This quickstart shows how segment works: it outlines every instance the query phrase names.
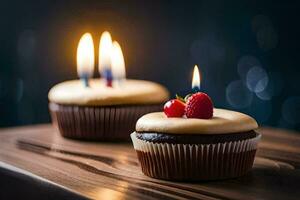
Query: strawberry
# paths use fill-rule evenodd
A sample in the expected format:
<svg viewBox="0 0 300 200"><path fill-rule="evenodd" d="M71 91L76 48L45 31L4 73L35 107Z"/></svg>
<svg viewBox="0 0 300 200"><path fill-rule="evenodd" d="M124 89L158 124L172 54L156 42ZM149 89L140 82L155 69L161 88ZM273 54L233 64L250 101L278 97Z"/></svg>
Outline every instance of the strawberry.
<svg viewBox="0 0 300 200"><path fill-rule="evenodd" d="M165 113L167 117L182 117L184 115L185 109L185 104L181 101L178 99L172 99L165 103L164 108L164 113Z"/></svg>
<svg viewBox="0 0 300 200"><path fill-rule="evenodd" d="M197 92L189 97L187 100L185 111L186 117L189 118L193 118L208 119L212 118L213 114L213 103L210 97L206 94L201 92Z"/></svg>

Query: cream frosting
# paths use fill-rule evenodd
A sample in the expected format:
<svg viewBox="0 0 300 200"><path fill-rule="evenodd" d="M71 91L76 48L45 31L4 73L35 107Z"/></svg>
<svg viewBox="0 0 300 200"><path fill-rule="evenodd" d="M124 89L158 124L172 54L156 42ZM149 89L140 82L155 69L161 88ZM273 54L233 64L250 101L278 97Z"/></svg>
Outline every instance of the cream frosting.
<svg viewBox="0 0 300 200"><path fill-rule="evenodd" d="M111 88L105 86L105 83L103 79L91 79L89 83L90 83L90 87L84 87L83 83L79 80L73 80L60 83L54 86L49 92L48 97L49 101L60 104L75 105L89 105L93 106L98 105L108 105L141 104L151 104L162 103L168 100L169 96L168 90L163 86L157 83L152 82L143 80L138 80L128 79L122 82L122 83Z"/></svg>
<svg viewBox="0 0 300 200"><path fill-rule="evenodd" d="M214 108L214 113L213 118L209 119L183 118L169 118L162 112L149 113L141 117L137 122L136 127L136 131L141 132L154 132L174 134L221 134L243 132L249 131L258 128L257 122L251 117L245 114L229 110L221 109Z"/></svg>

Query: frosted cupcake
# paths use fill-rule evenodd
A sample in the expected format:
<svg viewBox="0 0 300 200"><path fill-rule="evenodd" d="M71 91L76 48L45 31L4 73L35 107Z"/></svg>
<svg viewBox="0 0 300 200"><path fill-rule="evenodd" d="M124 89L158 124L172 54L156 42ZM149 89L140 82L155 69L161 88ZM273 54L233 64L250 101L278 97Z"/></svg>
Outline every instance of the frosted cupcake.
<svg viewBox="0 0 300 200"><path fill-rule="evenodd" d="M53 123L57 126L61 134L66 137L70 138L92 140L112 141L123 140L129 140L129 136L138 118L147 113L161 110L164 102L168 99L169 94L166 88L159 84L150 81L132 80L125 80L120 87L111 87L109 88L105 86L105 81L101 79L92 79L88 88L84 86L80 80L67 81L56 85L51 89L48 95L49 101L49 107L51 114Z"/></svg>
<svg viewBox="0 0 300 200"><path fill-rule="evenodd" d="M188 98L186 103L179 100L171 100L165 104L164 112L157 112L146 114L137 121L135 132L131 134L132 141L142 168L144 174L154 178L170 180L213 180L231 178L241 176L247 173L252 167L260 135L254 131L258 128L257 122L249 116L241 113L223 109L214 108L211 99L205 94L199 92Z"/></svg>

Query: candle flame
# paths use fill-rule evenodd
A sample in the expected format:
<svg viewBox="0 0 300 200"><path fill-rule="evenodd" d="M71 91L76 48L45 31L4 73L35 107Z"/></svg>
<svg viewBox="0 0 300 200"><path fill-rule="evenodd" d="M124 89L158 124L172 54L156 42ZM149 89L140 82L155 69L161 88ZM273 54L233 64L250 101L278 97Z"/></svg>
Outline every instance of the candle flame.
<svg viewBox="0 0 300 200"><path fill-rule="evenodd" d="M106 31L102 33L99 46L99 71L103 77L104 70L107 70L111 68L111 61L112 43L112 39L110 33L107 31Z"/></svg>
<svg viewBox="0 0 300 200"><path fill-rule="evenodd" d="M118 80L126 79L124 78L126 77L125 64L124 59L121 47L118 42L114 41L113 43L113 47L111 56L112 68L112 73L114 78Z"/></svg>
<svg viewBox="0 0 300 200"><path fill-rule="evenodd" d="M192 85L192 89L196 89L195 88L199 90L200 88L200 80L201 82L200 77L200 75L199 70L197 65L194 66L193 74Z"/></svg>
<svg viewBox="0 0 300 200"><path fill-rule="evenodd" d="M85 33L81 38L78 45L77 52L77 72L79 76L79 77L83 77L88 78L92 76L94 71L94 46L92 37L90 33Z"/></svg>

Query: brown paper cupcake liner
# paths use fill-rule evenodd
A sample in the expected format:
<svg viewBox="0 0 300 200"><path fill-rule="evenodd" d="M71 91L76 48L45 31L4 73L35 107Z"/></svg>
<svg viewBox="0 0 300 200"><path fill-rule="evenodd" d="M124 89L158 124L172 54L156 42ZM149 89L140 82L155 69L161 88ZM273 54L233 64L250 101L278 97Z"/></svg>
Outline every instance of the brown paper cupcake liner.
<svg viewBox="0 0 300 200"><path fill-rule="evenodd" d="M178 144L158 143L154 143L138 139L135 132L130 135L139 160L141 165L142 170L145 175L155 178L169 180L176 180L181 181L185 180L190 181L209 180L213 180L231 178L241 176L247 173L252 167L254 160L258 142L260 139L261 135L259 134L254 138L238 141L213 144Z"/></svg>
<svg viewBox="0 0 300 200"><path fill-rule="evenodd" d="M162 104L146 105L131 105L109 106L86 106L64 105L53 103L49 103L49 107L53 124L57 126L62 136L69 138L88 140L111 141L126 141L130 140L130 134L135 128L135 124L139 117L150 112L160 111L163 106Z"/></svg>

